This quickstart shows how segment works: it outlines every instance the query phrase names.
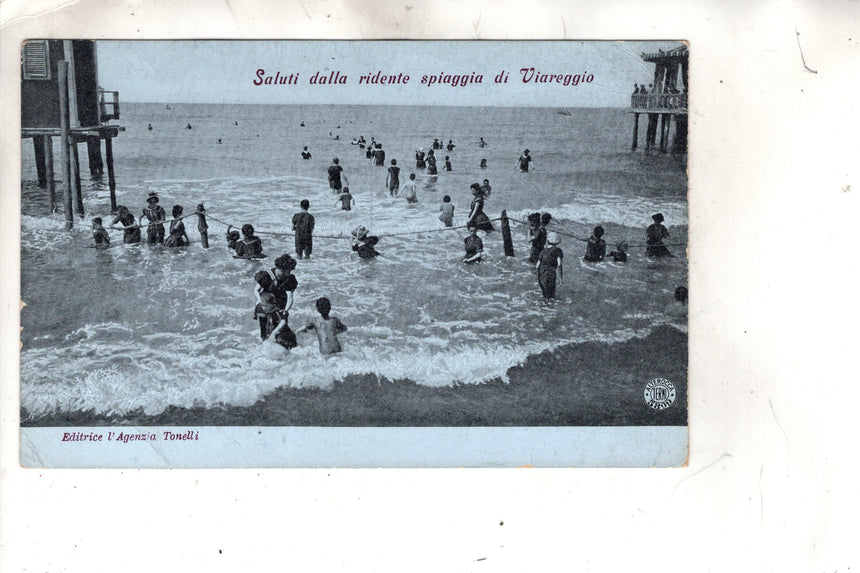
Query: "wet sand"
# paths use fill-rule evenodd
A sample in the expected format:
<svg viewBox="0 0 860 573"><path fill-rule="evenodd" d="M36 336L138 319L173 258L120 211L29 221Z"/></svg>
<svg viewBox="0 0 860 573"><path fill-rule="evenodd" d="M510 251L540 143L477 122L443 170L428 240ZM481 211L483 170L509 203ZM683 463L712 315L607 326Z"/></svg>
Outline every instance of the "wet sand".
<svg viewBox="0 0 860 573"><path fill-rule="evenodd" d="M348 376L328 390L279 388L249 407L169 408L156 416L134 413L118 416L97 415L86 411L51 414L32 418L23 409L21 426L94 426L117 425L144 426L617 426L682 426L687 424L687 334L668 326L660 326L647 337L614 344L598 342L575 343L529 357L525 362L508 370L509 383L496 379L484 384L457 385L441 388L421 386L409 380L390 380L370 374ZM654 410L645 403L643 392L648 381L656 377L668 379L676 388L676 401L666 410Z"/></svg>

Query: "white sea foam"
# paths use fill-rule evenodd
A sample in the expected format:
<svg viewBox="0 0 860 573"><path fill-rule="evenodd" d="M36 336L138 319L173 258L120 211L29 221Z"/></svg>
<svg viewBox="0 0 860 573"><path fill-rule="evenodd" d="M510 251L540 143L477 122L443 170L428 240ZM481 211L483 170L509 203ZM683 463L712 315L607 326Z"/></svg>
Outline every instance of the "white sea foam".
<svg viewBox="0 0 860 573"><path fill-rule="evenodd" d="M497 378L507 382L507 369L524 362L529 355L552 349L570 341L535 341L525 344L475 344L473 340L456 342L438 337L421 343L417 339L400 341L400 348L380 353L378 347L351 345L341 354L327 357L318 354L314 340L288 352L271 343L253 346L246 352L230 350L211 355L191 357L182 350L181 339L175 339L177 350L149 354L130 343L112 343L110 349L100 344L81 343L69 352L81 368L62 369L48 351L32 351L22 366L22 373L29 382L22 390L22 406L32 416L59 411L92 411L97 414L116 415L140 411L149 415L158 414L171 405L185 408L224 405L249 406L279 387L328 389L337 381L347 379L351 375L373 374L389 380L411 380L425 386L440 387L461 384L479 384ZM647 330L620 330L603 337L606 342L619 342L647 334ZM107 352L122 359L115 365L98 367L99 355Z"/></svg>

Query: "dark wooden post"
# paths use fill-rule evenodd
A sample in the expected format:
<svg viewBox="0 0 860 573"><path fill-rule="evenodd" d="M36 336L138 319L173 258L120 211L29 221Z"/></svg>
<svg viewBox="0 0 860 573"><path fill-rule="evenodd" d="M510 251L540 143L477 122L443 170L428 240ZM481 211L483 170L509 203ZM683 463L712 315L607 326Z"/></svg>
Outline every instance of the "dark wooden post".
<svg viewBox="0 0 860 573"><path fill-rule="evenodd" d="M501 225L505 256L511 257L515 256L509 223L509 220L505 209L501 213Z"/></svg>
<svg viewBox="0 0 860 573"><path fill-rule="evenodd" d="M60 102L61 160L63 172L63 191L65 226L66 230L71 230L73 226L73 217L71 167L69 153L69 145L68 90L68 62L61 60L57 62L58 78L58 85Z"/></svg>
<svg viewBox="0 0 860 573"><path fill-rule="evenodd" d="M655 144L658 118L658 114L654 113L648 113L648 124L646 138L646 151L651 149Z"/></svg>
<svg viewBox="0 0 860 573"><path fill-rule="evenodd" d="M666 118L666 114L660 114L660 151L665 152L665 138Z"/></svg>
<svg viewBox="0 0 860 573"><path fill-rule="evenodd" d="M87 136L87 143L90 174L92 178L100 179L103 175L104 167L101 152L101 139L97 136Z"/></svg>
<svg viewBox="0 0 860 573"><path fill-rule="evenodd" d="M112 134L107 132L105 140L105 158L107 165L111 208L111 212L115 214L117 206L115 188L116 190L112 146Z"/></svg>
<svg viewBox="0 0 860 573"><path fill-rule="evenodd" d="M206 221L205 213L205 209L203 204L199 204L197 207L198 225L198 230L200 235L201 241L203 248L209 248L208 234L208 225Z"/></svg>
<svg viewBox="0 0 860 573"><path fill-rule="evenodd" d="M638 133L639 113L634 113L634 118L633 137L631 151L636 151L638 144Z"/></svg>
<svg viewBox="0 0 860 573"><path fill-rule="evenodd" d="M79 158L77 142L72 137L71 142L74 174L75 194L75 206L77 214L83 218L84 214L84 207L82 199L82 195Z"/></svg>
<svg viewBox="0 0 860 573"><path fill-rule="evenodd" d="M52 142L52 138L49 134L43 136L45 151L45 163L51 213L54 213L56 209L56 196L54 176L54 162Z"/></svg>
<svg viewBox="0 0 860 573"><path fill-rule="evenodd" d="M33 143L35 160L37 170L38 182L39 187L43 189L47 187L44 140L39 136L34 136L32 139Z"/></svg>

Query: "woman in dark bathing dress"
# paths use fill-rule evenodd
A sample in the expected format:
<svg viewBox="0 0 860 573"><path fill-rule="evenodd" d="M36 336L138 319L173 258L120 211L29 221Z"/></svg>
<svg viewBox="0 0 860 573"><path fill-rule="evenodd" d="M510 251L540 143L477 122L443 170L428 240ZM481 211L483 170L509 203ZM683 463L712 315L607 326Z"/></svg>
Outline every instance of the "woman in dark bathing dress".
<svg viewBox="0 0 860 573"><path fill-rule="evenodd" d="M479 183L473 183L470 187L472 193L474 197L470 207L470 212L466 225L470 226L474 225L477 229L487 232L495 230L487 215L483 212L484 200L483 194Z"/></svg>
<svg viewBox="0 0 860 573"><path fill-rule="evenodd" d="M178 247L187 246L190 242L187 235L183 221L181 219L175 220L182 216L183 209L180 205L175 205L172 211L172 215L174 219L170 224L169 229L169 236L165 239L164 246L167 247Z"/></svg>
<svg viewBox="0 0 860 573"><path fill-rule="evenodd" d="M120 223L124 226L122 228L124 232L123 239L124 243L129 244L140 243L141 239L140 227L135 226L136 221L133 215L131 215L127 207L121 205L117 207L117 215L111 224L111 228L115 228L116 223Z"/></svg>

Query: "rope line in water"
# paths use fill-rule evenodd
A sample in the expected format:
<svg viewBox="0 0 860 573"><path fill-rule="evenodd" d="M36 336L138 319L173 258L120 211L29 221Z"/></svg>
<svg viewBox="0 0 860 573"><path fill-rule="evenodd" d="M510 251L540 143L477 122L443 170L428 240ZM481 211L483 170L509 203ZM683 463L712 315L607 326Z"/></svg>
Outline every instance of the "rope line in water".
<svg viewBox="0 0 860 573"><path fill-rule="evenodd" d="M638 244L628 244L628 248L642 248L656 246L669 246L686 247L687 243L671 243L667 244L656 245ZM563 232L552 228L552 231L558 234L576 239L582 242L588 242L588 240L572 234ZM508 217L509 220L518 223L528 225L531 223L510 217Z"/></svg>
<svg viewBox="0 0 860 573"><path fill-rule="evenodd" d="M458 226L440 228L423 230L394 233L388 233L376 235L380 238L411 235L449 231L451 230L467 228L467 224ZM259 234L277 236L295 236L296 233L264 231L259 231L255 230L255 234ZM346 239L351 239L352 235L321 235L313 233L313 238ZM209 218L226 226L240 229L240 227L210 216ZM500 217L495 219L490 219L491 222L501 220Z"/></svg>
<svg viewBox="0 0 860 573"><path fill-rule="evenodd" d="M192 216L204 215L210 219L228 227L240 230L241 226L234 225L210 215L207 213L193 212L173 219L118 228L112 225L108 227L115 230L138 229L147 228L152 225L161 224L168 224L175 221L179 221ZM379 238L416 235L448 231L468 228L468 224L450 227L393 233L386 233L377 235ZM687 247L686 243L665 243L661 245L628 244L628 248L645 248L653 246L678 247ZM256 234L275 236L293 237L297 234L290 232L282 232L255 230ZM553 228L552 232L587 243L588 239ZM351 239L352 235L327 235L313 234L313 238L340 239ZM508 221L530 226L530 222L508 216ZM489 222L503 221L502 216L489 220ZM59 221L61 219L50 217L38 217Z"/></svg>
<svg viewBox="0 0 860 573"><path fill-rule="evenodd" d="M115 230L126 230L147 228L153 225L163 224L167 224L175 221L179 221L190 216L199 214L195 212L172 219L156 221L148 223L140 223L133 225L121 227L116 227L112 224L108 227Z"/></svg>

